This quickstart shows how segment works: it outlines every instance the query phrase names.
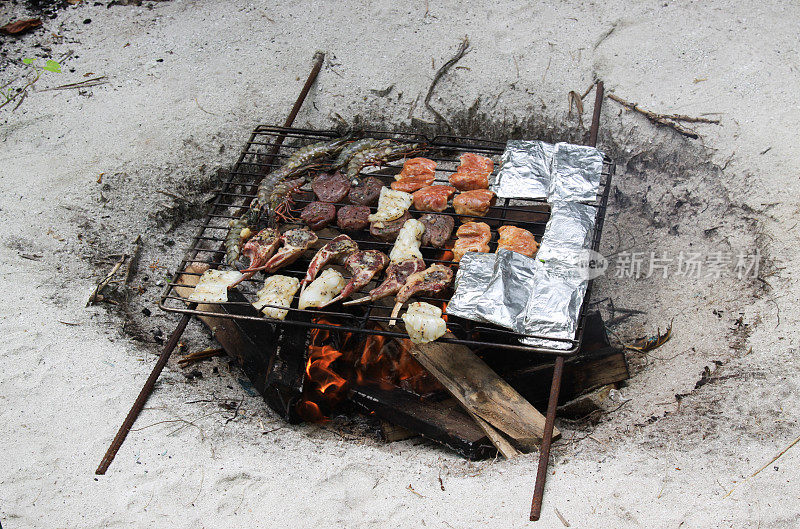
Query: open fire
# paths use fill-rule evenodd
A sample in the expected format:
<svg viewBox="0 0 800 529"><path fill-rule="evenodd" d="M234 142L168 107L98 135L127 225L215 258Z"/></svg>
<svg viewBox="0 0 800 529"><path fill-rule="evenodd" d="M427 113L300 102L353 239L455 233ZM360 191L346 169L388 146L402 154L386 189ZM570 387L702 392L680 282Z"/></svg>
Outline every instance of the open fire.
<svg viewBox="0 0 800 529"><path fill-rule="evenodd" d="M297 413L305 420L311 422L324 421L335 408L347 398L348 389L354 386L373 386L385 390L401 389L422 396L444 388L410 355L411 343L408 339L399 340L380 335L369 335L359 340L357 334L323 329L313 329L310 334L310 342L305 369L306 379L303 391L303 399L297 404ZM316 323L337 325L331 321L319 318Z"/></svg>

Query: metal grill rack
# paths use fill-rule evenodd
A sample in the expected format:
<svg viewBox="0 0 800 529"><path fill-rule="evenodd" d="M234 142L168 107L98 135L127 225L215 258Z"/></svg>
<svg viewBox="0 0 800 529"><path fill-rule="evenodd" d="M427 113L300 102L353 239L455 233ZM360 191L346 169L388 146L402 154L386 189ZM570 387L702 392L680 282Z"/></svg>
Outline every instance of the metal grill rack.
<svg viewBox="0 0 800 529"><path fill-rule="evenodd" d="M323 309L290 309L285 321L273 320L242 309L250 308L248 301L228 301L225 313L199 310L175 288L185 286L179 282L187 266L193 263L203 263L217 269L224 253L222 246L230 220L239 216L255 195L257 183L263 175L279 167L293 151L305 145L339 136L336 131L260 126L253 132L232 172L215 199L172 280L163 293L159 306L166 311L263 322L270 325L289 325L406 338L401 319L395 327L388 326L393 297L346 308L339 304ZM560 355L574 354L580 347L591 288L591 281L581 311L576 336L572 340L559 339L570 346L566 350L523 345L518 341L523 335L491 324L479 323L447 315L447 327L450 333L438 341L462 344L474 349L501 349ZM391 138L402 142L426 144L426 149L417 155L436 160L436 183L448 184L448 176L458 168L460 154L472 152L491 157L495 162L495 177L506 142L444 135L429 139L422 135L379 131L365 131L365 137ZM454 217L457 225L462 221L475 220L489 224L493 234L490 250L496 250L498 227L508 224L527 229L540 240L549 216L549 205L542 200L516 199L500 199L485 217L470 217L456 214L451 206L441 214ZM598 251L610 185L615 166L608 158L604 163L601 185L596 201L597 215L591 248ZM347 232L362 249L375 249L388 253L394 243L375 240L366 229L357 233ZM439 248L421 247L427 265L435 262L457 267L450 252ZM363 174L378 177L388 186L402 166L402 159L375 170L366 169ZM278 273L303 279L315 248ZM263 275L259 274L237 287L247 300L255 300L255 294L263 285ZM307 184L295 199L295 207L299 210L315 198ZM341 232L333 226L317 232L321 246ZM450 296L438 298L419 296L414 298L444 307ZM351 298L356 299L375 286L374 281ZM421 213L411 208L410 213L417 218ZM456 239L454 233L447 247ZM292 305L297 307L297 294Z"/></svg>

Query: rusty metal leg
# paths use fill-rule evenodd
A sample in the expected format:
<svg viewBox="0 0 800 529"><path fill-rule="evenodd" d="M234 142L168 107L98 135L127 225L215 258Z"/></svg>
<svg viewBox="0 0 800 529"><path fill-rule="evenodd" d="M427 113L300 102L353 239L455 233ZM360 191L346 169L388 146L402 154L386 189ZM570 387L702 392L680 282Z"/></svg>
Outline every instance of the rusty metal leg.
<svg viewBox="0 0 800 529"><path fill-rule="evenodd" d="M549 458L557 406L564 364L564 356L558 356L555 361L551 388L546 415L546 420L540 452L537 474L531 508L530 520L535 521L539 520L541 512L543 496L549 462Z"/></svg>

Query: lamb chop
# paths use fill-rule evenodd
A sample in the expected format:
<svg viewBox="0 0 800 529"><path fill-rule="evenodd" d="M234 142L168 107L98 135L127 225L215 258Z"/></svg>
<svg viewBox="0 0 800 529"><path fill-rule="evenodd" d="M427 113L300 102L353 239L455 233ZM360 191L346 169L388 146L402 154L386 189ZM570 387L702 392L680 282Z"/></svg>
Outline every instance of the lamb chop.
<svg viewBox="0 0 800 529"><path fill-rule="evenodd" d="M243 275L236 281L228 286L229 289L254 276L258 269L272 257L281 243L281 238L279 233L274 228L267 228L260 231L247 242L242 250L242 254L249 258L248 268L242 271Z"/></svg>
<svg viewBox="0 0 800 529"><path fill-rule="evenodd" d="M403 286L410 275L425 270L425 264L422 259L412 258L396 263L391 263L388 267L386 273L386 277L381 284L369 292L368 296L363 297L359 299L346 302L342 305L354 305L378 300L397 293Z"/></svg>
<svg viewBox="0 0 800 529"><path fill-rule="evenodd" d="M301 283L301 290L304 290L307 285L314 281L321 269L330 262L339 264L343 264L346 258L358 251L358 244L348 236L343 234L332 239L319 250L312 259L305 277Z"/></svg>
<svg viewBox="0 0 800 529"><path fill-rule="evenodd" d="M246 243L241 253L249 258L248 269L258 268L264 264L275 252L280 244L280 235L277 230L271 228L267 228L260 231Z"/></svg>
<svg viewBox="0 0 800 529"><path fill-rule="evenodd" d="M425 270L411 274L397 294L396 298L396 302L391 314L390 325L394 325L398 314L403 304L413 296L419 293L435 294L440 292L450 285L453 279L453 272L451 268L440 264L433 264Z"/></svg>
<svg viewBox="0 0 800 529"><path fill-rule="evenodd" d="M252 266L242 272L246 274L260 270L263 270L268 273L273 273L279 269L288 265L294 262L313 244L318 240L318 236L312 231L306 228L288 230L282 234L279 239L283 246L265 263L257 267Z"/></svg>
<svg viewBox="0 0 800 529"><path fill-rule="evenodd" d="M353 253L346 259L344 265L352 275L351 279L340 293L334 298L323 306L327 306L350 296L371 281L373 277L385 268L389 262L389 258L384 254L377 250L367 250Z"/></svg>

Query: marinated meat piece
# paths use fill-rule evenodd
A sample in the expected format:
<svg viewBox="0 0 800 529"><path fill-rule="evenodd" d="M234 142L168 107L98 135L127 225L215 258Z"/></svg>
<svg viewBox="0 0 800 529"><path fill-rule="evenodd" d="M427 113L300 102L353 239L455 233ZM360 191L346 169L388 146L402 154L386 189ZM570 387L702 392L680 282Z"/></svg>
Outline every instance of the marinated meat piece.
<svg viewBox="0 0 800 529"><path fill-rule="evenodd" d="M396 239L405 222L412 217L410 213L406 211L403 216L396 220L391 222L373 223L370 224L370 234L374 237L385 242L391 242Z"/></svg>
<svg viewBox="0 0 800 529"><path fill-rule="evenodd" d="M383 184L378 178L369 176L361 179L359 182L351 187L348 197L351 204L359 205L372 206L377 205Z"/></svg>
<svg viewBox="0 0 800 529"><path fill-rule="evenodd" d="M464 254L469 251L474 251L486 253L490 250L488 243L492 238L490 227L486 223L478 222L468 222L460 226L456 232L457 237L458 237L452 250L454 255L454 259L456 262L460 261Z"/></svg>
<svg viewBox="0 0 800 529"><path fill-rule="evenodd" d="M344 305L352 305L381 299L397 293L405 283L408 277L412 274L425 270L425 264L423 260L414 258L396 263L390 263L386 271L386 277L382 283L371 291L368 296L355 300L344 303Z"/></svg>
<svg viewBox="0 0 800 529"><path fill-rule="evenodd" d="M315 255L312 259L307 271L307 273L301 284L303 289L315 279L321 268L330 262L339 264L343 264L347 257L358 250L358 244L348 236L343 234L336 237L323 246Z"/></svg>
<svg viewBox="0 0 800 529"><path fill-rule="evenodd" d="M311 186L313 191L320 201L334 203L339 202L347 195L350 190L350 183L342 173L337 171L332 173L321 173L313 179Z"/></svg>
<svg viewBox="0 0 800 529"><path fill-rule="evenodd" d="M420 251L421 240L425 227L420 221L412 218L407 220L398 234L396 241L389 255L391 262L395 263L414 258L421 259L422 255Z"/></svg>
<svg viewBox="0 0 800 529"><path fill-rule="evenodd" d="M435 171L437 164L435 161L424 158L413 158L406 160L400 173L395 177L396 181L391 184L392 189L411 193L432 184L435 178Z"/></svg>
<svg viewBox="0 0 800 529"><path fill-rule="evenodd" d="M454 187L445 185L433 185L424 187L413 193L412 198L415 209L422 211L440 212L445 210L448 205L448 200L455 194L456 190Z"/></svg>
<svg viewBox="0 0 800 529"><path fill-rule="evenodd" d="M249 258L248 268L242 271L243 275L227 288L232 288L242 282L254 276L275 253L282 241L281 237L277 230L271 228L267 228L260 231L246 243L242 251L243 255Z"/></svg>
<svg viewBox="0 0 800 529"><path fill-rule="evenodd" d="M314 230L320 230L329 225L336 217L336 207L331 203L315 201L308 204L302 211L300 217L307 226Z"/></svg>
<svg viewBox="0 0 800 529"><path fill-rule="evenodd" d="M263 270L269 273L273 273L279 269L293 263L312 245L317 242L318 238L314 232L306 228L287 230L280 238L283 245L266 263L259 267L255 268L252 267L241 272L245 273L254 272L258 270Z"/></svg>
<svg viewBox="0 0 800 529"><path fill-rule="evenodd" d="M370 222L380 223L393 221L401 217L410 208L412 201L412 197L409 193L398 191L383 187L380 194L377 211L369 216Z"/></svg>
<svg viewBox="0 0 800 529"><path fill-rule="evenodd" d="M497 250L504 248L531 257L535 255L538 250L539 246L532 233L527 230L513 226L503 226L498 229L499 237Z"/></svg>
<svg viewBox="0 0 800 529"><path fill-rule="evenodd" d="M277 230L271 228L267 228L260 231L246 243L242 251L243 255L249 258L248 268L257 268L264 264L275 252L280 245L280 235Z"/></svg>
<svg viewBox="0 0 800 529"><path fill-rule="evenodd" d="M434 179L434 175L426 176L423 175L419 176L414 176L405 178L391 183L391 189L401 191L408 193L412 193L433 183Z"/></svg>
<svg viewBox="0 0 800 529"><path fill-rule="evenodd" d="M419 221L426 227L422 237L422 245L440 248L444 247L447 242L450 238L454 228L455 222L452 217L445 215L440 215L428 213L419 218Z"/></svg>
<svg viewBox="0 0 800 529"><path fill-rule="evenodd" d="M377 250L367 250L353 253L345 260L344 265L352 275L351 279L337 296L321 306L323 307L347 298L371 281L373 277L379 273L386 267L389 262L389 258L384 254Z"/></svg>
<svg viewBox="0 0 800 529"><path fill-rule="evenodd" d="M489 158L473 153L466 153L460 156L461 163L456 172L449 176L449 180L451 184L461 191L467 191L488 188L488 176L492 173L494 166L493 161Z"/></svg>
<svg viewBox="0 0 800 529"><path fill-rule="evenodd" d="M480 216L485 216L488 211L496 202L496 196L494 192L484 189L462 192L453 199L453 206L456 212L461 215ZM462 219L463 222L468 219Z"/></svg>
<svg viewBox="0 0 800 529"><path fill-rule="evenodd" d="M337 215L337 224L340 229L347 231L352 231L361 230L366 228L370 225L368 218L370 214L370 210L368 206L352 205L347 205L340 208Z"/></svg>
<svg viewBox="0 0 800 529"><path fill-rule="evenodd" d="M439 264L433 264L425 270L410 275L396 296L396 302L391 315L390 325L394 325L394 320L399 312L403 304L413 296L420 293L433 294L439 293L449 286L453 279L453 272L450 267Z"/></svg>

